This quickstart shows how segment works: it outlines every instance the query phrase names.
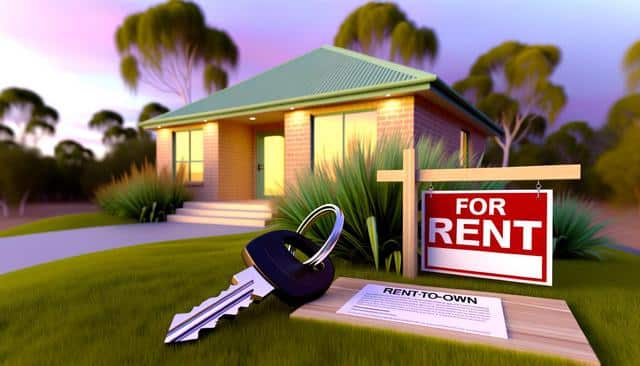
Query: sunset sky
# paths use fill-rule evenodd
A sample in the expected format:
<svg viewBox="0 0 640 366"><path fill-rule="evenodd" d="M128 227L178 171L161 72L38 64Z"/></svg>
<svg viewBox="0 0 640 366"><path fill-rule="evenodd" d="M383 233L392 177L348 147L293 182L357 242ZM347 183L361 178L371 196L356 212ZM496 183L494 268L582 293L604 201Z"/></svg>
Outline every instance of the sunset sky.
<svg viewBox="0 0 640 366"><path fill-rule="evenodd" d="M612 102L625 93L621 62L624 51L640 37L640 1L595 1L579 0L495 1L417 0L397 2L415 23L435 28L441 47L436 63L425 68L451 83L463 77L477 56L504 40L517 40L530 43L552 43L562 48L562 61L552 80L565 86L569 101L556 123L582 119L596 127L601 125ZM100 155L104 152L100 133L88 130L87 123L93 113L101 109L112 109L124 115L132 126L142 106L151 101L158 101L172 108L180 107L180 98L143 87L135 96L126 89L118 73L119 58L114 45L114 32L127 14L143 10L159 1L110 0L106 1L78 0L0 0L0 89L12 86L28 88L38 93L61 114L56 136L42 140L40 148L49 154L56 142L65 138L77 139ZM230 76L232 85L322 45L331 43L339 25L348 13L365 2L348 0L332 1L309 0L283 1L211 0L198 2L205 13L208 24L226 30L240 48L240 63ZM206 95L201 88L193 90L194 101Z"/></svg>

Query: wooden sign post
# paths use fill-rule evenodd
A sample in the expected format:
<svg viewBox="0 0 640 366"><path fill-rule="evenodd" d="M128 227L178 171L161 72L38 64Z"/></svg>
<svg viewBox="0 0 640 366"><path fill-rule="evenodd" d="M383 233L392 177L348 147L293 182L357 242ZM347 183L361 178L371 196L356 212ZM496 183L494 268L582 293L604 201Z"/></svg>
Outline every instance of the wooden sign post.
<svg viewBox="0 0 640 366"><path fill-rule="evenodd" d="M580 164L564 165L550 165L488 168L431 169L418 170L416 166L417 159L414 148L403 150L403 170L383 170L377 172L377 182L401 182L403 186L403 231L402 254L403 276L413 278L417 276L418 270L417 252L418 248L417 223L417 201L419 182L447 182L480 181L529 181L552 180L577 180L581 178Z"/></svg>

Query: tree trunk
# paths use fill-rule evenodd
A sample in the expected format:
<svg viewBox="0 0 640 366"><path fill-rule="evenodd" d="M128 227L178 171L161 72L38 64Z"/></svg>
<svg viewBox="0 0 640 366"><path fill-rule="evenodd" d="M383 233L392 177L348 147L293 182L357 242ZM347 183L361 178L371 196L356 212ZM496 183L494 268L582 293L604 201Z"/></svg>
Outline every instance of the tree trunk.
<svg viewBox="0 0 640 366"><path fill-rule="evenodd" d="M506 167L509 166L510 154L511 142L505 139L503 147L503 152L502 167Z"/></svg>
<svg viewBox="0 0 640 366"><path fill-rule="evenodd" d="M19 216L24 216L26 204L30 194L30 192L28 189L23 195L20 201L19 206Z"/></svg>
<svg viewBox="0 0 640 366"><path fill-rule="evenodd" d="M9 215L9 208L7 204L4 200L0 200L0 208L2 208L2 213L3 217L8 217Z"/></svg>

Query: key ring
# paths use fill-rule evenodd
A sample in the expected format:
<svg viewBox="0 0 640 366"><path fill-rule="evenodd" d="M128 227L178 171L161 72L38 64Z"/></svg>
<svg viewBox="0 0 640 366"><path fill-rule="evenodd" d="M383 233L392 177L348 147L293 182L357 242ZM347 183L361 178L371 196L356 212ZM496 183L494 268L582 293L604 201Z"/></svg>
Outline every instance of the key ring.
<svg viewBox="0 0 640 366"><path fill-rule="evenodd" d="M308 265L315 266L323 262L325 258L329 255L337 243L344 225L344 215L338 206L331 204L325 204L318 207L309 214L301 223L296 230L296 232L303 236L308 227L312 224L319 218L329 213L335 214L336 218L333 228L329 236L321 248L313 256L306 260L303 264ZM290 246L289 249L292 254L294 253L295 249Z"/></svg>

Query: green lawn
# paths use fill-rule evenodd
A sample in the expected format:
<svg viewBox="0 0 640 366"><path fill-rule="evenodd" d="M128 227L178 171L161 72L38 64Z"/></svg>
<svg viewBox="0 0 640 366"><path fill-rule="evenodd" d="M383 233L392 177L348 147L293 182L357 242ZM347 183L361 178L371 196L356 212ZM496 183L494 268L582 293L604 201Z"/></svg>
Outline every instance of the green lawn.
<svg viewBox="0 0 640 366"><path fill-rule="evenodd" d="M0 237L12 236L29 234L52 231L74 229L80 228L102 226L133 223L135 221L110 215L103 213L82 213L80 214L62 215L38 220L0 231Z"/></svg>
<svg viewBox="0 0 640 366"><path fill-rule="evenodd" d="M230 276L243 267L239 251L253 235L244 234L235 236L187 240L125 248L77 257L38 266L0 276L0 364L13 365L181 365L272 365L309 364L382 365L386 364L533 365L564 364L561 360L438 339L399 334L392 332L288 319L291 308L272 297L243 311L234 321L222 321L217 328L194 343L164 346L163 341L169 323L175 312L184 312L226 287ZM636 341L640 330L640 257L612 251L605 262L585 261L556 261L554 271L555 287L549 288L430 274L423 274L412 283L566 299L603 364L626 365L640 360L640 343ZM344 262L338 262L338 275L397 281L404 281L393 274L375 273L367 268L352 268Z"/></svg>

